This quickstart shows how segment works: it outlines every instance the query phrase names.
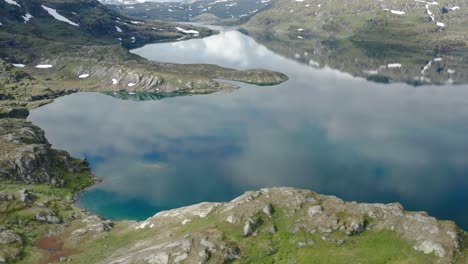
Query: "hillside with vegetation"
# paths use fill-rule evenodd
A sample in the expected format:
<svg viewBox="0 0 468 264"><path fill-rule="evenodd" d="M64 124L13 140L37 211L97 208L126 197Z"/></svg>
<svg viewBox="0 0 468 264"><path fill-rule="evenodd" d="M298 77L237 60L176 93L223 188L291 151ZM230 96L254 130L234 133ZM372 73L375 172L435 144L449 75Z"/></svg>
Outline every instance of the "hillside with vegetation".
<svg viewBox="0 0 468 264"><path fill-rule="evenodd" d="M0 52L2 72L0 74L1 113L7 113L12 108L33 108L48 102L58 96L79 91L140 91L160 93L182 92L191 93L207 93L237 87L218 82L213 79L226 79L260 84L279 83L287 79L283 74L262 70L238 71L210 65L182 65L150 62L138 56L129 53L128 49L149 43L178 40L208 36L216 32L208 29L159 21L144 21L120 15L96 1L61 1L19 0L17 1L0 1Z"/></svg>

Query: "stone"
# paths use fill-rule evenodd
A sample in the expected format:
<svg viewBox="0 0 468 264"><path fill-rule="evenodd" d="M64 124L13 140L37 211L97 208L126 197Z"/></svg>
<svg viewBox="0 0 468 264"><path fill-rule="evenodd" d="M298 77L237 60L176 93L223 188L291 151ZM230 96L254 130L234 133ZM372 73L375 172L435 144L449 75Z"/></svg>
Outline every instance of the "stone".
<svg viewBox="0 0 468 264"><path fill-rule="evenodd" d="M279 251L276 249L271 247L271 248L268 249L267 255L270 256L271 256L277 253Z"/></svg>
<svg viewBox="0 0 468 264"><path fill-rule="evenodd" d="M11 201L15 200L15 197L11 194L3 192L0 192L0 201Z"/></svg>
<svg viewBox="0 0 468 264"><path fill-rule="evenodd" d="M31 194L30 194L28 190L24 189L18 191L19 196L19 200L23 203L28 204L33 202L34 196Z"/></svg>
<svg viewBox="0 0 468 264"><path fill-rule="evenodd" d="M310 207L307 212L307 213L309 217L313 217L314 215L321 214L323 211L323 207L320 205L316 205L311 207Z"/></svg>
<svg viewBox="0 0 468 264"><path fill-rule="evenodd" d="M227 217L226 220L228 222L232 224L234 224L238 222L239 220L236 216L232 215L231 215Z"/></svg>
<svg viewBox="0 0 468 264"><path fill-rule="evenodd" d="M63 221L53 212L47 211L42 211L38 213L37 213L34 218L36 221L49 223L52 224L59 224Z"/></svg>
<svg viewBox="0 0 468 264"><path fill-rule="evenodd" d="M331 233L334 231L330 228L318 227L320 228L318 228L320 232L325 233Z"/></svg>
<svg viewBox="0 0 468 264"><path fill-rule="evenodd" d="M266 205L262 210L266 215L271 216L273 212L273 208L271 204L270 203Z"/></svg>
<svg viewBox="0 0 468 264"><path fill-rule="evenodd" d="M9 244L18 243L22 244L22 240L20 236L16 233L11 230L6 230L1 232L0 233L0 245L5 245Z"/></svg>
<svg viewBox="0 0 468 264"><path fill-rule="evenodd" d="M272 234L278 233L277 232L277 227L274 225L273 225L269 228L269 232Z"/></svg>
<svg viewBox="0 0 468 264"><path fill-rule="evenodd" d="M302 248L307 246L311 246L315 244L316 243L312 240L310 240L303 242L299 242L298 244L298 248Z"/></svg>
<svg viewBox="0 0 468 264"><path fill-rule="evenodd" d="M210 252L214 252L216 251L215 249L216 245L212 242L205 239L202 239L200 242L200 244L206 247L207 247Z"/></svg>
<svg viewBox="0 0 468 264"><path fill-rule="evenodd" d="M237 259L241 259L240 255L240 249L236 246L230 246L225 248L223 256L225 262L231 261Z"/></svg>
<svg viewBox="0 0 468 264"><path fill-rule="evenodd" d="M358 234L364 231L365 230L365 226L366 224L364 220L360 221L353 221L350 225L346 230L346 233L349 235L353 235Z"/></svg>
<svg viewBox="0 0 468 264"><path fill-rule="evenodd" d="M204 249L205 250L200 251L198 255L201 258L202 262L203 263L209 260L210 258L210 252L208 250Z"/></svg>
<svg viewBox="0 0 468 264"><path fill-rule="evenodd" d="M169 262L169 254L168 254L164 252L159 252L155 254L152 254L149 256L145 258L145 261L150 264L168 264Z"/></svg>
<svg viewBox="0 0 468 264"><path fill-rule="evenodd" d="M426 254L434 253L439 257L444 257L446 253L446 251L440 244L427 240L426 240L422 242L417 246L415 246L415 250L421 251L422 252Z"/></svg>
<svg viewBox="0 0 468 264"><path fill-rule="evenodd" d="M187 259L188 258L188 254L186 253L184 253L180 255L175 257L174 259L174 263L179 263Z"/></svg>
<svg viewBox="0 0 468 264"><path fill-rule="evenodd" d="M245 223L243 229L243 236L246 237L250 236L254 232L255 228L256 221L252 220L253 219L248 219Z"/></svg>

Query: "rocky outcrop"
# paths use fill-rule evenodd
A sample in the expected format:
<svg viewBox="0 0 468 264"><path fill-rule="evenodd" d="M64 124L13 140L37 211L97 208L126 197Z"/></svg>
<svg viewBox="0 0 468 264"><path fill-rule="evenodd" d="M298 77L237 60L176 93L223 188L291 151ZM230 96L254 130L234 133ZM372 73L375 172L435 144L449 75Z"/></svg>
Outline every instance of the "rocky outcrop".
<svg viewBox="0 0 468 264"><path fill-rule="evenodd" d="M452 221L439 221L423 212L408 212L399 204L373 204L346 202L334 196L321 195L310 191L288 188L272 188L247 193L227 203L205 203L162 212L142 222L136 223L128 223L124 232L146 234L145 238L131 242L131 247L115 247L111 254L98 263L207 263L221 263L237 260L244 262L250 259L249 250L246 246L250 243L265 245L265 256L276 256L282 249L266 239L270 236L285 236L292 241L296 241L297 250L315 250L316 243L328 243L332 246L341 246L351 243L359 249L359 240L353 238L386 232L400 238L403 244L409 242L415 254L427 254L434 256L433 263L453 263L464 249L462 241L464 234Z"/></svg>
<svg viewBox="0 0 468 264"><path fill-rule="evenodd" d="M105 220L98 217L94 215L90 215L81 220L81 221L84 225L85 226L79 228L79 229L74 230L72 234L73 236L78 237L88 234L92 234L93 235L105 232L111 231L114 227L114 223L108 220Z"/></svg>
<svg viewBox="0 0 468 264"><path fill-rule="evenodd" d="M23 244L23 240L20 235L11 230L7 229L3 229L0 225L0 263L8 263L7 261L18 259L20 254L20 248Z"/></svg>
<svg viewBox="0 0 468 264"><path fill-rule="evenodd" d="M29 204L33 202L34 198L34 197L28 190L24 189L18 191L19 199L19 201L23 203L24 204Z"/></svg>
<svg viewBox="0 0 468 264"><path fill-rule="evenodd" d="M62 173L73 172L77 172L83 169L80 163L75 162L66 152L51 149L50 145L46 139L43 131L29 122L22 119L8 119L0 119L0 148L2 151L2 156L0 156L0 180L4 182L19 183L48 183L57 186L64 186L64 181ZM28 200L27 192L21 194Z"/></svg>

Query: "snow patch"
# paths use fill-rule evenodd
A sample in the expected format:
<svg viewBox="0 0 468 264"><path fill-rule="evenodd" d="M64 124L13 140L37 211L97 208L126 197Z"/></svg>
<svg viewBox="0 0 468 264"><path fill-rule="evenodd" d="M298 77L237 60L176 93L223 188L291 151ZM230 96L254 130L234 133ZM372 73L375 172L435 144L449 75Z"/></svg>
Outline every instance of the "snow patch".
<svg viewBox="0 0 468 264"><path fill-rule="evenodd" d="M25 15L21 17L23 18L25 23L29 22L30 19L34 17L30 14L28 13Z"/></svg>
<svg viewBox="0 0 468 264"><path fill-rule="evenodd" d="M440 22L436 22L436 25L440 27L445 27L445 23Z"/></svg>
<svg viewBox="0 0 468 264"><path fill-rule="evenodd" d="M427 3L426 6L425 5L427 12L427 13L430 17L433 22L435 21L434 14L430 11L429 6Z"/></svg>
<svg viewBox="0 0 468 264"><path fill-rule="evenodd" d="M315 61L311 59L310 61L309 59L309 65L313 66L314 67L320 67L320 66L319 62Z"/></svg>
<svg viewBox="0 0 468 264"><path fill-rule="evenodd" d="M84 79L89 77L91 75L89 74L81 74L83 75L79 75L79 79Z"/></svg>
<svg viewBox="0 0 468 264"><path fill-rule="evenodd" d="M5 2L11 5L15 5L19 7L21 7L21 5L19 5L16 1L12 0L5 0Z"/></svg>
<svg viewBox="0 0 468 264"><path fill-rule="evenodd" d="M53 66L54 65L46 64L41 64L34 66L37 68L43 69L52 68Z"/></svg>
<svg viewBox="0 0 468 264"><path fill-rule="evenodd" d="M387 67L388 68L401 68L402 66L402 64L398 63L390 63L392 64L388 64Z"/></svg>
<svg viewBox="0 0 468 264"><path fill-rule="evenodd" d="M363 70L363 73L370 75L377 75L379 73L378 70Z"/></svg>
<svg viewBox="0 0 468 264"><path fill-rule="evenodd" d="M399 15L403 15L406 13L404 11L392 10L389 11L393 14Z"/></svg>
<svg viewBox="0 0 468 264"><path fill-rule="evenodd" d="M426 70L428 70L431 66L432 61L429 61L427 65L426 64L421 72L421 74L424 74Z"/></svg>
<svg viewBox="0 0 468 264"><path fill-rule="evenodd" d="M80 25L71 21L65 17L59 14L58 13L55 9L47 7L48 6L41 5L43 9L47 11L49 14L49 15L53 16L56 20L67 23L74 26L78 26Z"/></svg>
<svg viewBox="0 0 468 264"><path fill-rule="evenodd" d="M120 33L124 31L119 27L117 26L115 27L117 31L118 32Z"/></svg>
<svg viewBox="0 0 468 264"><path fill-rule="evenodd" d="M20 68L22 68L26 66L23 64L16 64L15 63L11 64L15 67Z"/></svg>
<svg viewBox="0 0 468 264"><path fill-rule="evenodd" d="M178 27L176 27L177 31L178 31L185 34L191 34L198 35L199 33L198 31L194 30L188 30Z"/></svg>

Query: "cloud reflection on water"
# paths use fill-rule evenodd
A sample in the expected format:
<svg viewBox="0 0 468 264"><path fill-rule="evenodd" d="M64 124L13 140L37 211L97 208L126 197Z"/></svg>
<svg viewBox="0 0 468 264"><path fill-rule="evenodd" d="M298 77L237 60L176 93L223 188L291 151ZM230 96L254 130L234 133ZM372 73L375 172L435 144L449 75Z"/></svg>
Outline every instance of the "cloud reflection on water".
<svg viewBox="0 0 468 264"><path fill-rule="evenodd" d="M466 139L468 110L468 86L423 86L417 88L403 84L381 85L329 69L317 70L276 55L248 38L235 33L199 40L154 46L158 54L172 55L177 63L182 48L194 53L199 49L205 63L225 61L223 66L262 67L283 71L291 77L290 81L274 87L257 87L246 85L236 92L139 102L118 100L107 95L86 93L67 96L32 112L30 119L45 130L50 141L56 147L66 149L76 156L88 157L95 173L106 180L84 195L83 202L88 206L102 214L113 217L142 217L160 210L207 200L216 201L228 200L247 190L268 186L293 186L336 195L346 199L373 202L401 202L412 210L426 210L437 217L454 219L467 229L468 213L463 206L468 203L468 143ZM138 214L129 210L129 204L138 204ZM188 63L199 62L195 56L186 59Z"/></svg>

